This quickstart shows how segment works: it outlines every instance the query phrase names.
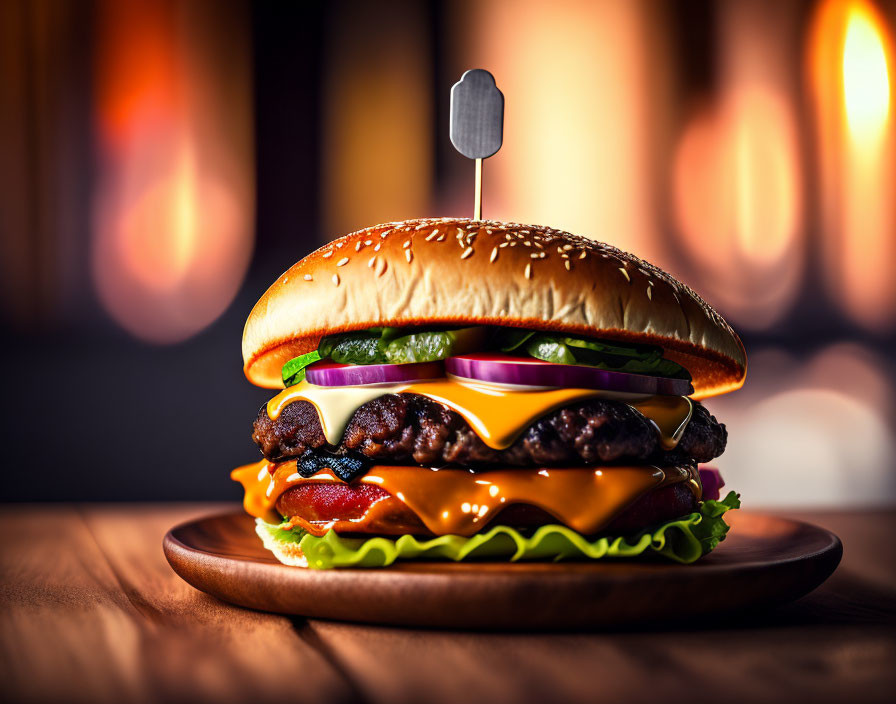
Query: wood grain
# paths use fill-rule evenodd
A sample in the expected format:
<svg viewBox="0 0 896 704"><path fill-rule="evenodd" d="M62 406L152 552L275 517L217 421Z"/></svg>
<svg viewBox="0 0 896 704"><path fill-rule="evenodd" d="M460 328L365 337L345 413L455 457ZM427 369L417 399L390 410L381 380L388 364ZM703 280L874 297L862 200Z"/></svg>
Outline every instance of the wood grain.
<svg viewBox="0 0 896 704"><path fill-rule="evenodd" d="M62 506L4 509L0 522L3 539L0 602L0 676L6 695L20 693L32 701L75 702L151 702L177 699L227 702L344 699L352 693L343 679L314 646L308 645L287 619L230 607L191 588L170 571L159 544L164 531L185 514L183 509L93 507L83 509ZM301 674L301 685L281 675L286 670Z"/></svg>
<svg viewBox="0 0 896 704"><path fill-rule="evenodd" d="M815 592L786 607L708 625L698 620L682 627L571 634L480 633L402 629L308 621L264 614L226 605L189 588L166 564L159 545L165 531L178 522L221 509L211 506L71 506L0 507L0 700L15 702L79 702L250 701L254 703L299 701L432 702L700 702L890 701L896 680L896 561L888 543L896 528L896 512L799 515L837 532L844 541L844 562L833 577Z"/></svg>

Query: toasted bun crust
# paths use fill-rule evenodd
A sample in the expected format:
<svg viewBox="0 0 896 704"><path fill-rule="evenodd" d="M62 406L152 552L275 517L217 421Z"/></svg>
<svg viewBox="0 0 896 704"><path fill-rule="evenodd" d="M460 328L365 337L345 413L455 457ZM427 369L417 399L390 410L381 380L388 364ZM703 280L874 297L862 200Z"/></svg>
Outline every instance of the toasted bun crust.
<svg viewBox="0 0 896 704"><path fill-rule="evenodd" d="M617 340L656 344L692 374L696 397L712 396L741 387L746 373L746 356L742 343L727 323L691 289L651 264L611 246L550 228L499 222L461 219L424 219L383 224L346 235L311 253L280 276L253 308L245 326L242 346L245 374L254 385L281 388L281 367L287 360L316 348L322 336L377 326L444 325L499 325L558 331Z"/></svg>

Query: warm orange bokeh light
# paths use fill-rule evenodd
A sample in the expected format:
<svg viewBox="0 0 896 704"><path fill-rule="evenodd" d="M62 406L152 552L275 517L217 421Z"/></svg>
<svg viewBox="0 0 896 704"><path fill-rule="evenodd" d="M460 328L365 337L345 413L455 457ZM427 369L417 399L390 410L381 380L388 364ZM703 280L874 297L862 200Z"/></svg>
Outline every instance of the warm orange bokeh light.
<svg viewBox="0 0 896 704"><path fill-rule="evenodd" d="M848 16L843 51L843 78L845 109L851 138L856 141L873 143L880 139L887 123L890 105L890 88L886 54L882 37L874 16L867 7L857 5L850 9Z"/></svg>
<svg viewBox="0 0 896 704"><path fill-rule="evenodd" d="M428 215L433 178L433 109L431 105L431 76L426 64L419 58L426 55L425 9L421 4L403 3L401 13L384 13L376 2L351 5L351 21L340 21L339 10L335 11L333 21L340 24L326 45L325 68L323 83L322 160L323 222L326 239L378 223ZM370 50L371 42L377 46L375 51Z"/></svg>
<svg viewBox="0 0 896 704"><path fill-rule="evenodd" d="M783 107L775 96L758 90L736 94L721 113L708 112L696 116L683 135L675 158L673 184L676 216L685 249L703 271L703 282L711 292L711 296L742 324L754 328L767 326L784 314L797 282L799 264L793 253L801 209L795 139Z"/></svg>
<svg viewBox="0 0 896 704"><path fill-rule="evenodd" d="M870 3L860 0L829 0L820 6L813 23L809 51L809 69L813 92L820 170L822 229L826 280L834 299L853 319L869 328L879 330L891 329L896 318L896 280L891 273L896 256L896 209L893 198L896 187L896 139L890 105L893 48L886 22Z"/></svg>
<svg viewBox="0 0 896 704"><path fill-rule="evenodd" d="M660 101L663 91L657 89L668 77L657 38L653 36L650 9L641 3L598 3L587 0L562 0L555 2L489 0L451 4L455 25L464 29L457 72L479 66L492 70L507 102L503 150L485 163L484 214L488 217L549 225L603 240L662 264L654 199L650 148L653 134L662 129L664 110ZM471 188L463 192L464 213L472 205Z"/></svg>
<svg viewBox="0 0 896 704"><path fill-rule="evenodd" d="M245 62L244 71L213 70L203 53L203 34L216 26L202 10L215 11L211 3L192 4L189 17L177 3L108 3L100 4L97 61L98 126L101 151L99 186L95 201L92 260L94 277L101 302L116 321L135 336L158 343L183 340L212 322L232 300L244 276L252 246L253 205L251 127L248 111L248 52L229 47L229 61ZM203 23L199 32L191 28L195 22Z"/></svg>
<svg viewBox="0 0 896 704"><path fill-rule="evenodd" d="M672 178L673 213L684 251L695 266L696 284L742 327L766 328L785 315L796 293L803 267L802 221L803 199L799 149L792 104L783 77L787 59L774 49L783 42L766 28L780 23L756 5L730 3L722 14L720 70L721 94L714 106L696 110L681 134L673 159Z"/></svg>
<svg viewBox="0 0 896 704"><path fill-rule="evenodd" d="M176 154L176 160L169 177L157 180L139 193L136 202L128 209L118 224L122 238L121 254L127 271L141 285L160 292L175 289L186 275L196 251L197 229L197 177L194 160L189 144L184 144Z"/></svg>

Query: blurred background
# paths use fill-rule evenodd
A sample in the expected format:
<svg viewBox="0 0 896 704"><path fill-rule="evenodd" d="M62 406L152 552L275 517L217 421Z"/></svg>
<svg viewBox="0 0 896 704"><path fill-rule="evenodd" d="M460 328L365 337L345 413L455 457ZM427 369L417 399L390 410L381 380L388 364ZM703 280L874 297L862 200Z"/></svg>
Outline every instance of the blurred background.
<svg viewBox="0 0 896 704"><path fill-rule="evenodd" d="M249 434L255 411L272 393L250 386L241 373L240 342L243 322L255 301L282 270L327 240L368 224L415 217L471 214L472 164L452 150L447 126L449 87L470 67L488 68L506 99L504 148L486 163L484 213L491 218L552 225L614 244L669 270L705 296L742 333L751 366L744 389L706 404L729 426L729 449L717 464L748 506L844 506L896 504L896 275L896 118L892 85L896 61L896 2L853 0L552 1L504 0L405 2L223 2L219 0L6 0L0 4L0 276L3 460L2 500L238 499L228 470L258 456Z"/></svg>

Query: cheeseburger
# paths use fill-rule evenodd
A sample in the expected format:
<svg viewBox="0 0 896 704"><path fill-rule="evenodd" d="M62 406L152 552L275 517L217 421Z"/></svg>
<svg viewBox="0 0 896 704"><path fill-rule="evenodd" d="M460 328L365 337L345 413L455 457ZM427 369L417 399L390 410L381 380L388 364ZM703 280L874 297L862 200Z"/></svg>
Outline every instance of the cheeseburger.
<svg viewBox="0 0 896 704"><path fill-rule="evenodd" d="M740 388L747 368L744 347L727 323L692 290L658 268L611 246L545 227L460 219L425 219L384 224L347 235L313 252L286 271L256 303L245 326L242 348L245 374L256 386L283 389L258 411L252 435L265 459L232 472L245 489L244 504L264 545L284 564L317 568L386 566L397 560L467 560L668 558L686 564L711 551L726 535L723 513L740 505L734 492L720 500L721 479L715 470L699 467L724 452L727 432L697 399Z"/></svg>

